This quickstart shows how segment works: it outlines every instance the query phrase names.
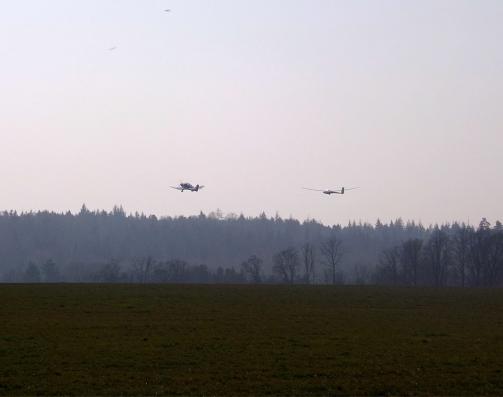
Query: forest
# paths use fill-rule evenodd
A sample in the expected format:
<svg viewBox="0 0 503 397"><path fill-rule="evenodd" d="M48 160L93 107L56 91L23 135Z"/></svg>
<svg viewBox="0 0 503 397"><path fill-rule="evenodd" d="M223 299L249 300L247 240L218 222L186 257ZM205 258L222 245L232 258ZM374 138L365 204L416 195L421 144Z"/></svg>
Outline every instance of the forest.
<svg viewBox="0 0 503 397"><path fill-rule="evenodd" d="M363 222L351 222L346 225L327 226L315 220L284 219L279 216L269 217L263 212L258 218L234 214L224 214L220 211L188 217L157 217L137 213L129 215L118 205L110 212L89 210L84 204L79 213L30 212L20 213L13 211L0 213L0 281L7 282L203 283L370 284L424 286L503 286L503 225L497 220L493 226L484 218L475 226L462 223L423 226L419 223L397 219L386 224L378 220L374 225Z"/></svg>

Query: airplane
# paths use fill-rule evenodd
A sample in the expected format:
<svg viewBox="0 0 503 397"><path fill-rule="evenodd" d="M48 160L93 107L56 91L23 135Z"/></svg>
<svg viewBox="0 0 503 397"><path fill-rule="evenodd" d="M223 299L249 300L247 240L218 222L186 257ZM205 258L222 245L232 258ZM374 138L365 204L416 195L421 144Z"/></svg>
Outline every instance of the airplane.
<svg viewBox="0 0 503 397"><path fill-rule="evenodd" d="M358 189L360 187L355 187L349 188L341 187L340 189L336 190L332 190L328 189L326 190L318 189L304 188L302 189L308 190L321 192L327 195L336 194L343 194L348 190Z"/></svg>
<svg viewBox="0 0 503 397"><path fill-rule="evenodd" d="M201 189L205 187L202 185L196 184L198 185L194 186L192 184L183 182L178 185L180 186L171 186L171 188L178 190L182 192L185 190L187 190L193 192L197 192Z"/></svg>

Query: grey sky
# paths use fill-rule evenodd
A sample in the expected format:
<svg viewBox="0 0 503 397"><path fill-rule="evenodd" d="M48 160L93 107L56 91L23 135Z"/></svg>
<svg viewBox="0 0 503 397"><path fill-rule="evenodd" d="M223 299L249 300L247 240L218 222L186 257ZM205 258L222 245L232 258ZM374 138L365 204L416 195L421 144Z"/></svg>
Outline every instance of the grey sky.
<svg viewBox="0 0 503 397"><path fill-rule="evenodd" d="M223 0L133 1L3 0L0 16L0 209L77 210L84 201L90 208L109 208L120 203L128 210L165 215L190 214L217 209L255 216L263 210L270 215L310 217L329 223L402 217L427 223L455 220L503 219L503 130L503 44L503 1L449 1ZM328 188L343 185L363 186L349 195L328 197L299 189L303 187ZM201 193L180 193L168 187L183 180L208 185Z"/></svg>

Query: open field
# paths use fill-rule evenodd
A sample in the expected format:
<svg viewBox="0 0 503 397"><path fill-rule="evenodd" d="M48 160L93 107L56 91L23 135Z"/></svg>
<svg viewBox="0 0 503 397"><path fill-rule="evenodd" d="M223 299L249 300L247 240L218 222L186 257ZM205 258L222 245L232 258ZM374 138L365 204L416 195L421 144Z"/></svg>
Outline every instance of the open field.
<svg viewBox="0 0 503 397"><path fill-rule="evenodd" d="M92 394L275 395L382 394L503 395L503 290L418 289L366 287L127 285L0 285L0 394Z"/></svg>

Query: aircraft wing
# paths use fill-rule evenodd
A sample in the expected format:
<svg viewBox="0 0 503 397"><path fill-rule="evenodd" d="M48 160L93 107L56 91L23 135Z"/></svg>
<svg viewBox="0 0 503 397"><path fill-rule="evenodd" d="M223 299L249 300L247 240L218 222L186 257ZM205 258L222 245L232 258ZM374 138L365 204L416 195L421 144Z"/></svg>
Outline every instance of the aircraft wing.
<svg viewBox="0 0 503 397"><path fill-rule="evenodd" d="M303 187L302 189L314 191L323 192L325 191L322 189L317 189L307 188Z"/></svg>
<svg viewBox="0 0 503 397"><path fill-rule="evenodd" d="M358 189L359 187L334 187L333 190L342 190L344 188L344 190L351 190Z"/></svg>

